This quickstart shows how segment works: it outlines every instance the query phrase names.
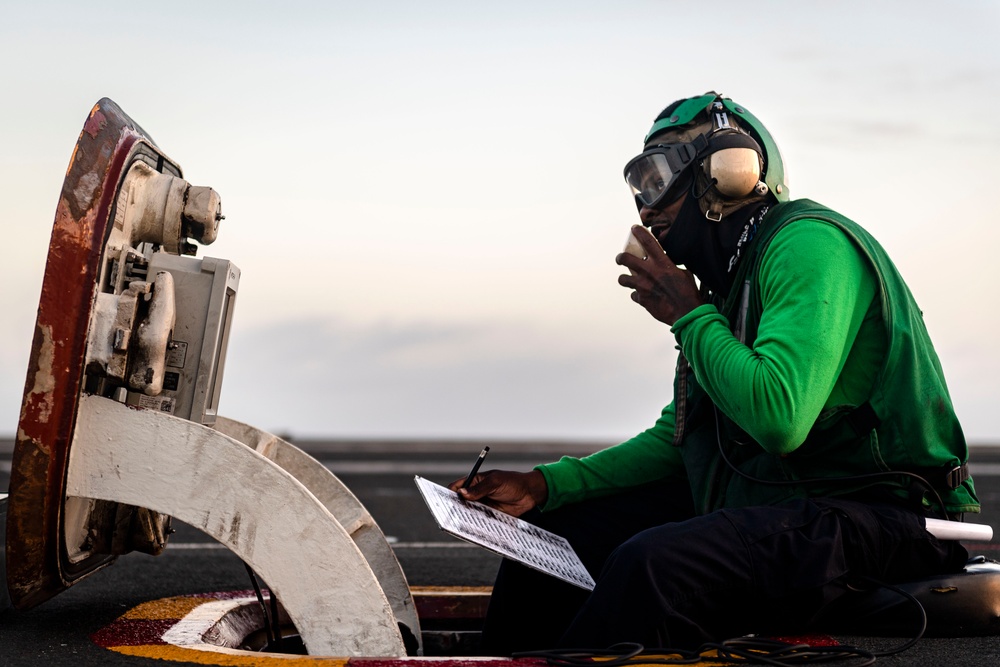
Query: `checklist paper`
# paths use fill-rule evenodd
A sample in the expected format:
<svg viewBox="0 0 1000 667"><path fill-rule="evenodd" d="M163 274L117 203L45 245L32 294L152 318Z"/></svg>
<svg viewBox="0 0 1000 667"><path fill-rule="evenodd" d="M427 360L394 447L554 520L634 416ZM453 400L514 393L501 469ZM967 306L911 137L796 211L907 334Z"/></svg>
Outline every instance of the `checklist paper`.
<svg viewBox="0 0 1000 667"><path fill-rule="evenodd" d="M450 534L483 547L498 554L585 589L593 590L595 583L568 542L562 537L480 503L463 500L453 491L418 476L415 481L421 494L441 529Z"/></svg>

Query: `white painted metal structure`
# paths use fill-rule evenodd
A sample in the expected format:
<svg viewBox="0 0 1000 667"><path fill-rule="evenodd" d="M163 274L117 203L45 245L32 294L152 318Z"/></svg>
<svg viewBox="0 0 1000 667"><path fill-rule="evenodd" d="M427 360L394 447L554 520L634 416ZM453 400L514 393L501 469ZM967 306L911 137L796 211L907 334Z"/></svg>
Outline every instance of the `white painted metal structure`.
<svg viewBox="0 0 1000 667"><path fill-rule="evenodd" d="M374 519L363 505L341 480L316 459L279 437L255 427L219 416L214 426L216 430L250 447L288 472L309 490L335 518L351 537L364 557L388 600L396 619L412 630L417 641L421 643L419 621L410 588L396 556Z"/></svg>
<svg viewBox="0 0 1000 667"><path fill-rule="evenodd" d="M275 436L237 422L222 419L218 430L164 413L130 408L112 399L85 395L80 398L66 485L67 496L105 500L141 506L180 519L206 532L238 555L262 577L281 602L312 655L359 655L400 656L406 655L397 620L406 624L419 639L420 631L409 590L399 565L371 517L341 482L307 454Z"/></svg>
<svg viewBox="0 0 1000 667"><path fill-rule="evenodd" d="M378 526L354 495L318 462L279 437L217 415L227 344L241 271L228 260L196 257L198 245L215 241L222 218L220 196L210 188L191 185L144 131L106 98L93 107L73 152L54 222L12 466L6 568L13 605L29 609L133 550L156 555L166 547L170 516L201 529L234 552L267 582L313 655L403 657L408 649L400 623L422 644L419 622L404 574Z"/></svg>

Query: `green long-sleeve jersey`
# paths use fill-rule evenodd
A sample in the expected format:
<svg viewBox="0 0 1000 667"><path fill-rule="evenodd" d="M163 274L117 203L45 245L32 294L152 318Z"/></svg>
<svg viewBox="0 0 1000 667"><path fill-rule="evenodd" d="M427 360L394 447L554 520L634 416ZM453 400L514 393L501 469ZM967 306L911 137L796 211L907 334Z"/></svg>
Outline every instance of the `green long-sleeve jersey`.
<svg viewBox="0 0 1000 667"><path fill-rule="evenodd" d="M733 333L733 324L716 305L702 305L678 320L671 329L701 388L718 409L773 459L793 455L819 424L866 402L877 384L892 337L886 338L886 305L880 287L881 278L864 249L838 225L823 219L801 218L779 227L760 255L755 277L760 312L754 340L746 345ZM545 510L663 478L689 474L682 448L674 446L675 403L670 403L652 427L625 442L582 459L565 457L558 462L538 467L550 488ZM975 511L968 501L961 510Z"/></svg>

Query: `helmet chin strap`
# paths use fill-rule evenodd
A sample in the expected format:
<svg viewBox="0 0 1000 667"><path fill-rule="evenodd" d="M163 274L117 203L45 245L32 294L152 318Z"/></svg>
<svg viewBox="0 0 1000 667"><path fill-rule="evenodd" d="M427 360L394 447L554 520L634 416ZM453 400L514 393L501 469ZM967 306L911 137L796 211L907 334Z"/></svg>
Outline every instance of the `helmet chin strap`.
<svg viewBox="0 0 1000 667"><path fill-rule="evenodd" d="M709 178L702 169L698 171L691 189L691 195L698 203L705 219L713 223L721 222L726 212L726 203L716 192L710 197L705 197L711 192L717 182L715 178Z"/></svg>

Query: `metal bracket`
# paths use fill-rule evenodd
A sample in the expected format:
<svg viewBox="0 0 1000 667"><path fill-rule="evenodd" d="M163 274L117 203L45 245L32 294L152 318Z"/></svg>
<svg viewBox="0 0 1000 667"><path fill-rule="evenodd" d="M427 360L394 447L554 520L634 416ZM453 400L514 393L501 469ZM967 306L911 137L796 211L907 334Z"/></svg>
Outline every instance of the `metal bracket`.
<svg viewBox="0 0 1000 667"><path fill-rule="evenodd" d="M250 447L285 470L308 488L345 529L364 556L388 600L396 619L410 629L422 650L422 637L415 603L404 573L394 552L374 519L364 506L340 479L318 461L297 447L275 435L252 426L220 416L214 426L216 430Z"/></svg>
<svg viewBox="0 0 1000 667"><path fill-rule="evenodd" d="M66 495L142 506L183 520L223 543L252 567L265 580L286 609L311 655L363 655L404 656L405 650L393 609L365 556L348 531L307 486L280 465L246 445L214 429L152 410L137 410L100 396L80 397L66 483ZM271 445L276 457L300 463L304 453L292 454L290 444ZM341 494L334 484L316 482L318 476L309 483L332 501ZM301 468L314 471L319 462Z"/></svg>

